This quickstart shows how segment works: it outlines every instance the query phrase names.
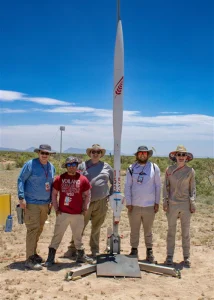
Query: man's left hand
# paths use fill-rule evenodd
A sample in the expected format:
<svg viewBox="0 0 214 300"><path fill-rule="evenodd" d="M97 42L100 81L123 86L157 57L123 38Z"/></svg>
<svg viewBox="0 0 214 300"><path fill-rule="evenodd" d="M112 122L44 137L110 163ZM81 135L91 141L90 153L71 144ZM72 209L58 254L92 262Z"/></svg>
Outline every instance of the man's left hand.
<svg viewBox="0 0 214 300"><path fill-rule="evenodd" d="M159 204L155 203L154 208L154 212L157 213L159 209Z"/></svg>

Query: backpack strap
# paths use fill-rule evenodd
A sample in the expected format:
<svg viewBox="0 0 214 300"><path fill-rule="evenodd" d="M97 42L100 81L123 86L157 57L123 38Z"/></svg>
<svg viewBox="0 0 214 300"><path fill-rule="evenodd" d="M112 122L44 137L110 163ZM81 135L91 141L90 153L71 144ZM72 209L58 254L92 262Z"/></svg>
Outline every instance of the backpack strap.
<svg viewBox="0 0 214 300"><path fill-rule="evenodd" d="M81 162L83 163L79 164L78 169L79 173L82 174L86 171L86 162Z"/></svg>
<svg viewBox="0 0 214 300"><path fill-rule="evenodd" d="M128 168L128 170L131 176L132 176L133 172L133 170L132 163Z"/></svg>

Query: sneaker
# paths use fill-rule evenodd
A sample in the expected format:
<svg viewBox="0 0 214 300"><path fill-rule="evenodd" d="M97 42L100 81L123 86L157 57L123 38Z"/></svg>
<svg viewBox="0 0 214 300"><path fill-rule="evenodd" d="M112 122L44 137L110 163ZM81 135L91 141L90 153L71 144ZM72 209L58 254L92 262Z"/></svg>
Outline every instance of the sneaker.
<svg viewBox="0 0 214 300"><path fill-rule="evenodd" d="M190 268L191 264L189 257L184 257L184 265L185 267Z"/></svg>
<svg viewBox="0 0 214 300"><path fill-rule="evenodd" d="M76 249L74 248L70 248L70 246L66 252L65 252L63 256L65 257L63 258L76 258Z"/></svg>
<svg viewBox="0 0 214 300"><path fill-rule="evenodd" d="M166 265L171 266L173 265L173 257L171 256L167 256L165 262Z"/></svg>
<svg viewBox="0 0 214 300"><path fill-rule="evenodd" d="M147 248L146 256L146 260L150 263L154 264L158 262L157 261L156 262L153 254L153 250L151 248Z"/></svg>
<svg viewBox="0 0 214 300"><path fill-rule="evenodd" d="M35 261L33 256L32 256L28 258L25 263L25 267L32 270L41 270L43 269L42 266Z"/></svg>
<svg viewBox="0 0 214 300"><path fill-rule="evenodd" d="M38 256L37 252L35 255L34 253L34 261L35 261L40 264L45 261L43 259L39 254Z"/></svg>
<svg viewBox="0 0 214 300"><path fill-rule="evenodd" d="M138 256L138 249L136 248L131 248L131 251L129 255L134 256Z"/></svg>

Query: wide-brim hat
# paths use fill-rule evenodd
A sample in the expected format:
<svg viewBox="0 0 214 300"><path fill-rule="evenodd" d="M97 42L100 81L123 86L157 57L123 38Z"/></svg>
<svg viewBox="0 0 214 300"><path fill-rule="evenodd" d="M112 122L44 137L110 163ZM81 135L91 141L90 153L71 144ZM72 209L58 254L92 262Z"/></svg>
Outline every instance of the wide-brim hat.
<svg viewBox="0 0 214 300"><path fill-rule="evenodd" d="M69 163L77 162L75 163L79 164L83 161L82 160L76 157L72 156L71 156L67 158L66 158L65 162L62 164L62 168L66 168L66 165Z"/></svg>
<svg viewBox="0 0 214 300"><path fill-rule="evenodd" d="M34 152L38 153L39 151L43 151L47 152L51 154L56 154L56 152L52 151L51 150L51 146L46 144L41 144L39 147L34 149Z"/></svg>
<svg viewBox="0 0 214 300"><path fill-rule="evenodd" d="M192 160L193 160L193 154L189 152L187 152L187 149L182 145L178 145L175 151L170 152L169 154L169 158L173 161L175 162L176 160L176 155L178 152L182 153L186 153L187 157L187 159L186 159L188 162Z"/></svg>
<svg viewBox="0 0 214 300"><path fill-rule="evenodd" d="M135 157L138 153L138 152L142 152L140 151L144 152L148 152L148 158L152 156L153 154L153 150L149 150L147 146L139 146L136 152L135 154L134 152Z"/></svg>
<svg viewBox="0 0 214 300"><path fill-rule="evenodd" d="M103 157L105 155L106 151L107 150L103 148L98 144L93 144L91 148L87 148L86 150L86 154L90 157L90 152L93 150L100 150L101 152L101 157Z"/></svg>

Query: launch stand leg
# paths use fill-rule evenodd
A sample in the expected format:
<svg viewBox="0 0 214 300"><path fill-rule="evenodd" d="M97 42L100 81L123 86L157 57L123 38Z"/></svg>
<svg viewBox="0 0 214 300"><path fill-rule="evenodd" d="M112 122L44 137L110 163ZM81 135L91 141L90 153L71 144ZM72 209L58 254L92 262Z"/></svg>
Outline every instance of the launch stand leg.
<svg viewBox="0 0 214 300"><path fill-rule="evenodd" d="M175 268L163 266L155 264L144 263L139 261L139 266L141 271L144 271L159 274L169 276L180 278L181 278L181 275L180 270L176 270Z"/></svg>

